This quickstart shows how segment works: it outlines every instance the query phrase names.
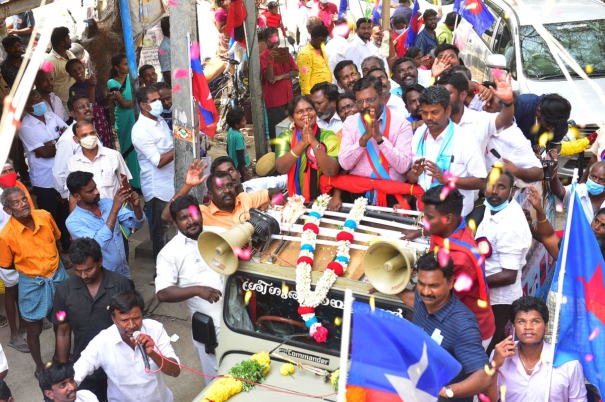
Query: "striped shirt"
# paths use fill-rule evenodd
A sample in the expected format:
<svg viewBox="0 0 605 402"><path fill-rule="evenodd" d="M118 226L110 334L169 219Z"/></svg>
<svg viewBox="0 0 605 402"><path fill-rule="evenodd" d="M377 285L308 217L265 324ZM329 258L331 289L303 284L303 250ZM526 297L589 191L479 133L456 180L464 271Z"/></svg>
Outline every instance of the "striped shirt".
<svg viewBox="0 0 605 402"><path fill-rule="evenodd" d="M414 305L413 322L431 336L437 328L441 331L442 340L440 345L449 352L462 366L461 371L449 384L461 382L477 370L483 370L488 361L485 351L482 345L480 330L476 317L453 293L447 303L437 311L429 314L424 303L416 290ZM466 398L453 398L447 400L459 402L473 402L473 397Z"/></svg>

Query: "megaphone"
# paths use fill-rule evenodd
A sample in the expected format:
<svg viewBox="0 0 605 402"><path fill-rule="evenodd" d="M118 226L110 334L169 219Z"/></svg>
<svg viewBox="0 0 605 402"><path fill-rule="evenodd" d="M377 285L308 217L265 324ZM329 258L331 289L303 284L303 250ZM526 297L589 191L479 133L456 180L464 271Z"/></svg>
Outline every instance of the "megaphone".
<svg viewBox="0 0 605 402"><path fill-rule="evenodd" d="M208 231L202 232L198 238L198 248L203 259L212 270L224 275L231 275L237 270L238 264L238 258L234 251L235 247L241 247L248 243L254 232L254 228L252 224L246 222L235 226L229 230L220 234Z"/></svg>
<svg viewBox="0 0 605 402"><path fill-rule="evenodd" d="M381 240L373 240L363 256L363 267L366 277L375 289L384 294L398 294L406 288L411 276L411 270L416 261L416 252L401 243Z"/></svg>

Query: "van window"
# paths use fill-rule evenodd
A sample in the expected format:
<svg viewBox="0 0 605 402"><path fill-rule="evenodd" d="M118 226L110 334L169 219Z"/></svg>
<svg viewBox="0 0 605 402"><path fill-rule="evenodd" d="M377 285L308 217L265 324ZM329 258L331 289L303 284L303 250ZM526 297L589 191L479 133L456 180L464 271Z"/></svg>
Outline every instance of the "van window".
<svg viewBox="0 0 605 402"><path fill-rule="evenodd" d="M590 64L593 68L593 76L597 74L605 74L605 59L601 56L605 51L605 20L599 20L545 24L545 28L558 40L576 62L583 68ZM521 55L525 74L528 78L545 79L550 78L563 77L563 74L544 40L532 26L520 26L520 33ZM571 75L576 74L570 67L566 66Z"/></svg>
<svg viewBox="0 0 605 402"><path fill-rule="evenodd" d="M310 335L298 311L299 304L296 298L296 282L276 280L258 275L237 273L230 276L225 288L226 297L229 302L224 305L224 320L231 330L254 337L273 340L279 344L287 340L290 345L311 349L337 356L340 350L341 336L341 327L335 324L337 316L340 320L343 316L344 300L344 292L331 289L324 302L315 309L316 318L328 329L328 338L326 342L319 344ZM387 302L376 298L376 306L408 320L412 320L412 311L402 303L394 302ZM355 294L356 301L368 302L369 298L363 295ZM244 296L247 291L251 291L247 306L244 302Z"/></svg>
<svg viewBox="0 0 605 402"><path fill-rule="evenodd" d="M513 78L516 78L514 43L514 38L511 33L511 29L506 19L501 19L501 22L497 29L492 48L493 53L505 55L506 63L508 70L513 74Z"/></svg>

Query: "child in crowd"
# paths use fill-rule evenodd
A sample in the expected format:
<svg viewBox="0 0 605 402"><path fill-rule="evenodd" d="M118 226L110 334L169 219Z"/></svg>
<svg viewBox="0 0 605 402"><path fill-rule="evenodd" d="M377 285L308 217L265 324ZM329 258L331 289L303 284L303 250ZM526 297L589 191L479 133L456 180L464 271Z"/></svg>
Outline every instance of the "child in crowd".
<svg viewBox="0 0 605 402"><path fill-rule="evenodd" d="M249 179L247 168L250 164L250 159L244 138L239 130L245 127L247 123L244 110L239 108L228 111L226 117L226 121L229 128L226 140L228 156L234 161L236 169L240 172L242 182Z"/></svg>

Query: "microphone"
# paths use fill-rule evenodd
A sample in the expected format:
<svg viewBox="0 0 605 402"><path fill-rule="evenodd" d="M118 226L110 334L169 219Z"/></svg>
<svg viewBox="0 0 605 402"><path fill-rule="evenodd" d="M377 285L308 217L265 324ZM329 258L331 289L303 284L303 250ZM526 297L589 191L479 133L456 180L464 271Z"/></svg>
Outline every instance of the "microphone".
<svg viewBox="0 0 605 402"><path fill-rule="evenodd" d="M145 350L144 346L139 343L137 343L139 349L143 357L145 367L147 371L151 370L150 366L149 357ZM136 340L141 334L141 332L136 330L133 334L133 338Z"/></svg>

